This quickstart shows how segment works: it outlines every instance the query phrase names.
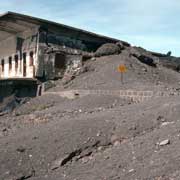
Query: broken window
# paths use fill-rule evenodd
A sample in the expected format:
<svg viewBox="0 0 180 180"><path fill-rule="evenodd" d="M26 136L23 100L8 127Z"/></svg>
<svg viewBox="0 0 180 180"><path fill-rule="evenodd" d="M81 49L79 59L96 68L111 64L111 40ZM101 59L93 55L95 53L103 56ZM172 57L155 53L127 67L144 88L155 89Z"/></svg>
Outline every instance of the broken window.
<svg viewBox="0 0 180 180"><path fill-rule="evenodd" d="M2 72L4 72L4 59L2 59L1 62Z"/></svg>
<svg viewBox="0 0 180 180"><path fill-rule="evenodd" d="M28 65L33 66L34 64L34 60L33 56L34 54L32 50L30 53L30 64Z"/></svg>
<svg viewBox="0 0 180 180"><path fill-rule="evenodd" d="M14 60L15 58L15 69L17 72L18 66L18 55L15 55Z"/></svg>
<svg viewBox="0 0 180 180"><path fill-rule="evenodd" d="M9 57L9 71L13 70L12 69L12 57Z"/></svg>

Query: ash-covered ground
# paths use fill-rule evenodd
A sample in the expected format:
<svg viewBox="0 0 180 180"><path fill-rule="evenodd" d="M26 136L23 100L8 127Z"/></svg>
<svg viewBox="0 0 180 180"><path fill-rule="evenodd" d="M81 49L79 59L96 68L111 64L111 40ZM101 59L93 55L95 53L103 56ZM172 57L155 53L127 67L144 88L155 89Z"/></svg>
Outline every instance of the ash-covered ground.
<svg viewBox="0 0 180 180"><path fill-rule="evenodd" d="M138 102L134 102L130 99L125 99L113 95L91 94L81 97L81 96L71 99L61 97L57 94L48 94L34 98L18 106L11 112L1 114L0 119L0 179L5 180L75 180L180 180L180 174L180 97L178 94L180 88L179 58L171 57L163 57L158 54L153 54L140 48L131 47L127 47L118 54L93 58L83 63L87 71L81 74L71 81L64 85L61 80L55 82L55 87L49 89L49 92L57 92L71 90L109 90L110 92L114 90L137 90L162 91L171 92L169 96L153 97L145 101ZM117 69L120 64L125 64L127 71L124 75L123 85L121 81L121 76Z"/></svg>

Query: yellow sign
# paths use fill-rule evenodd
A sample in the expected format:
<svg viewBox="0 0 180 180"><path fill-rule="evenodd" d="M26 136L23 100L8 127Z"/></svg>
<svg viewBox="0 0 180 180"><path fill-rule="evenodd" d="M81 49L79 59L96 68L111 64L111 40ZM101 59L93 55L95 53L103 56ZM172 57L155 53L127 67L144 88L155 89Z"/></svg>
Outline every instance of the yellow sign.
<svg viewBox="0 0 180 180"><path fill-rule="evenodd" d="M124 64L120 64L122 65L119 65L118 70L119 72L124 73L128 70L127 69L125 65Z"/></svg>

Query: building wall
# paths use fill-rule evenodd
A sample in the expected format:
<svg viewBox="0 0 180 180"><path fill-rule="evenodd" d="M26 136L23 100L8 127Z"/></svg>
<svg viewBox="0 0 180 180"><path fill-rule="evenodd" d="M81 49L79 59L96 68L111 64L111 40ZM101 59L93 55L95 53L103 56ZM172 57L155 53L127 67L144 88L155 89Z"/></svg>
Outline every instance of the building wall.
<svg viewBox="0 0 180 180"><path fill-rule="evenodd" d="M37 59L38 43L38 33L37 29L31 29L10 37L0 42L0 77L1 79L6 78L22 78L24 77L29 78L33 78L35 75Z"/></svg>
<svg viewBox="0 0 180 180"><path fill-rule="evenodd" d="M70 47L73 49L78 49L83 50L87 47L80 40L71 38L72 37L66 37L55 32L47 34L45 31L40 31L40 33L38 28L26 31L16 35L17 36L12 36L0 43L0 79L7 78L24 78L22 77L31 78L42 78L51 79L61 77L60 73L56 71L63 71L56 68L55 65L55 60L56 54L47 54L46 51L49 47L54 46L64 49L64 47ZM33 51L33 65L30 63L31 59L30 55ZM24 67L26 67L26 74L24 68ZM12 62L10 64L10 57ZM26 55L24 58L24 53ZM18 57L18 60L15 59ZM61 61L61 59L58 60Z"/></svg>
<svg viewBox="0 0 180 180"><path fill-rule="evenodd" d="M8 37L7 39L0 41L0 57L1 59L6 57L7 55L11 54L15 54L16 52L16 48L17 40L16 36L10 36L12 37Z"/></svg>
<svg viewBox="0 0 180 180"><path fill-rule="evenodd" d="M19 33L4 40L0 42L0 79L7 78L36 78L51 79L61 77L64 67L60 68L56 68L55 65L56 54L48 54L46 49L52 49L55 47L61 51L62 50L66 53L72 55L73 59L77 59L77 53L72 54L68 51L84 51L90 51L88 52L94 51L101 45L106 42L106 40L95 37L91 35L86 35L82 33L76 32L69 30L53 26L48 27L48 25L42 28L38 27L31 29L27 29L26 31ZM59 61L65 61L60 58ZM66 55L67 62L69 61Z"/></svg>

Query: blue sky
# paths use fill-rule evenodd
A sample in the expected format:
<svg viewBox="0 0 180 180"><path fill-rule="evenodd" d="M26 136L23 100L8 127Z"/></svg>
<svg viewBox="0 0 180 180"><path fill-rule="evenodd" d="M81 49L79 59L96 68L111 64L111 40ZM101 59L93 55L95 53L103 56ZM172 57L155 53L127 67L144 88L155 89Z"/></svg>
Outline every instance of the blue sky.
<svg viewBox="0 0 180 180"><path fill-rule="evenodd" d="M173 55L180 56L180 0L5 0L0 0L0 13L4 13L6 11L13 11L39 17L73 26L116 38L127 41L134 45L141 46L147 49L164 53L166 53L171 50Z"/></svg>

